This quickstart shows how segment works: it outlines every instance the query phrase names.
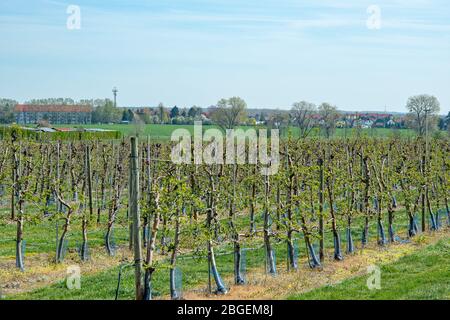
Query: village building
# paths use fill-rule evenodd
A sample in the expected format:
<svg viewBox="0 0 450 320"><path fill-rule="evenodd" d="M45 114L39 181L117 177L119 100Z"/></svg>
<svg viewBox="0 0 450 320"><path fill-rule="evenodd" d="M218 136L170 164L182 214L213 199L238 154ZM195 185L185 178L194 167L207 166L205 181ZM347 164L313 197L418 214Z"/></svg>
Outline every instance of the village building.
<svg viewBox="0 0 450 320"><path fill-rule="evenodd" d="M17 104L14 109L17 124L35 124L41 121L47 121L51 124L91 124L92 114L92 107L88 105L43 105Z"/></svg>

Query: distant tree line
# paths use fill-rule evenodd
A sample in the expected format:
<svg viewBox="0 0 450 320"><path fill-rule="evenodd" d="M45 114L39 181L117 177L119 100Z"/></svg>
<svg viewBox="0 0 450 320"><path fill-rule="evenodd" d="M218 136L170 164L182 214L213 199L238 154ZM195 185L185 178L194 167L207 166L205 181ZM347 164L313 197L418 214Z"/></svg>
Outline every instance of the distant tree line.
<svg viewBox="0 0 450 320"><path fill-rule="evenodd" d="M408 112L406 116L394 118L393 116L388 114L383 117L372 119L368 116L363 114L359 115L356 113L350 114L339 111L337 107L327 103L323 103L317 107L315 104L304 101L294 103L290 112L276 112L267 117L261 114L258 119L275 128L280 128L290 126L294 126L298 128L299 136L304 138L308 136L314 128L319 129L325 137L331 137L337 128L392 128L407 128L414 129L421 137L427 133L440 133L436 130L448 130L450 135L450 111L446 117L439 116L440 104L437 98L429 95L424 94L408 98L406 106Z"/></svg>
<svg viewBox="0 0 450 320"><path fill-rule="evenodd" d="M15 118L13 110L14 107L18 102L14 100L10 99L6 99L0 98L0 123L2 124L6 124L15 122Z"/></svg>
<svg viewBox="0 0 450 320"><path fill-rule="evenodd" d="M122 113L120 108L114 107L114 104L112 100L106 99L103 104L101 104L97 106L93 106L94 108L92 115L92 123L116 123L120 122L122 117Z"/></svg>
<svg viewBox="0 0 450 320"><path fill-rule="evenodd" d="M351 114L339 111L337 107L329 103L323 103L317 106L313 103L305 101L294 102L290 111L274 110L269 113L261 112L250 116L245 100L239 97L233 97L219 100L216 105L210 107L205 110L195 105L189 108L184 108L176 106L168 108L162 103L153 108L126 108L114 107L113 101L109 99L82 99L78 101L70 98L59 98L31 99L24 104L57 105L89 105L93 107L92 123L121 123L156 124L192 124L196 121L200 121L204 124L214 123L224 129L229 129L241 125L262 125L283 130L294 125L298 130L299 136L305 138L314 130L320 130L325 137L331 137L335 132L336 128L361 128L374 127L397 128L412 128L420 135L424 135L427 130L434 133L437 129L450 131L450 112L446 117L439 116L440 104L436 97L424 94L408 98L406 106L408 115L395 118L389 115L384 118L371 119L365 115ZM15 122L14 107L18 102L12 99L0 99L0 123L6 124Z"/></svg>
<svg viewBox="0 0 450 320"><path fill-rule="evenodd" d="M197 106L193 106L189 108L180 108L177 106L170 108L165 107L163 103L161 103L155 108L127 108L122 110L122 122L127 122L131 123L138 122L146 124L192 124L197 120L205 122L209 122L206 117L202 117L203 113L203 109Z"/></svg>

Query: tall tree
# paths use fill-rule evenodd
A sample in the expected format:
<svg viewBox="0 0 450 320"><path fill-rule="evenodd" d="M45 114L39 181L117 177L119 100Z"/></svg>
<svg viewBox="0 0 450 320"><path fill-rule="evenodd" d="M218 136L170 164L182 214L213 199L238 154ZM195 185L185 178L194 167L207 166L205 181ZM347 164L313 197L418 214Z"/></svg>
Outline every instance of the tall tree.
<svg viewBox="0 0 450 320"><path fill-rule="evenodd" d="M189 110L188 112L188 116L192 118L195 118L200 116L202 112L202 108L196 106L192 106Z"/></svg>
<svg viewBox="0 0 450 320"><path fill-rule="evenodd" d="M304 101L300 101L302 102L297 102L293 104L291 111L291 115L292 119L295 124L299 129L299 134L301 138L306 138L310 133L314 125L314 120L313 116L316 112L316 108L315 104Z"/></svg>
<svg viewBox="0 0 450 320"><path fill-rule="evenodd" d="M176 106L175 106L171 109L170 114L170 118L172 119L178 117L180 115L180 111L178 107Z"/></svg>
<svg viewBox="0 0 450 320"><path fill-rule="evenodd" d="M334 134L336 126L336 123L339 118L339 113L337 107L332 105L328 103L322 103L319 107L320 123L326 137L329 138Z"/></svg>
<svg viewBox="0 0 450 320"><path fill-rule="evenodd" d="M212 121L224 129L231 129L244 122L247 117L247 111L246 113L247 106L246 102L242 98L238 97L234 97L227 99L221 99L218 103L216 107L212 107L210 113L210 117Z"/></svg>
<svg viewBox="0 0 450 320"><path fill-rule="evenodd" d="M289 123L289 115L287 112L279 111L281 110L277 110L271 114L269 118L266 122L269 127L280 130L280 134L284 134L284 129L288 127Z"/></svg>
<svg viewBox="0 0 450 320"><path fill-rule="evenodd" d="M106 100L105 104L100 106L96 107L92 115L92 122L97 123L116 123L121 121L123 115L122 112L119 108L116 108L111 100Z"/></svg>
<svg viewBox="0 0 450 320"><path fill-rule="evenodd" d="M406 106L412 118L412 125L417 131L420 136L425 135L427 124L429 129L433 128L431 124L435 122L436 116L440 110L440 104L437 98L433 96L423 94L421 95L413 96L409 98Z"/></svg>
<svg viewBox="0 0 450 320"><path fill-rule="evenodd" d="M162 124L168 122L169 119L168 114L163 104L164 103L159 103L158 107L157 108L157 113L158 119L161 125Z"/></svg>

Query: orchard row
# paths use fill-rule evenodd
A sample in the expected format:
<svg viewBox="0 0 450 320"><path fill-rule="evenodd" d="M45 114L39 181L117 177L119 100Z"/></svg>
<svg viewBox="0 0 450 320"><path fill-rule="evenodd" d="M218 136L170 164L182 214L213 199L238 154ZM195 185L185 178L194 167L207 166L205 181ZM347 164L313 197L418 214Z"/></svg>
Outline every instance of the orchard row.
<svg viewBox="0 0 450 320"><path fill-rule="evenodd" d="M170 263L172 299L178 298L174 280L177 257L183 252L206 252L217 293L226 293L226 288L218 271L214 250L225 245L233 247L235 284L245 284L241 268L243 242L259 243L264 247L266 271L271 274L276 274L274 242L284 241L287 245L289 270L298 270L298 263L294 241L300 234L303 238L311 268L318 268L324 263L327 250L325 238L332 238L333 248L332 255L335 260L343 260L345 254L354 253L356 240L363 246L372 240L368 230L375 224L378 245L383 246L398 240L394 224L397 219L407 220L407 237L414 237L418 232L438 229L450 222L450 213L448 199L450 192L450 146L448 140L438 139L427 142L420 138L410 140L397 138L385 139L359 138L327 140L303 139L288 139L281 141L278 173L268 176L262 174L258 164L175 164L170 159L172 145L140 141L133 151L129 140L115 141L43 142L16 139L0 140L0 198L11 210L8 219L17 225L16 246L16 267L25 269L23 246L24 224L54 218L62 219L64 223L58 241L55 263L61 263L64 258L64 244L69 230L76 225L83 238L80 253L82 261L88 259L88 229L97 226L104 228L104 246L108 254L114 255L115 249L112 232L121 214L130 221L130 248L140 242L137 257L142 254L142 286L137 293L138 298L151 299L152 276L158 265L156 251L168 256ZM353 240L355 227L359 229L360 238ZM346 239L341 239L342 230L346 232ZM319 241L318 249L312 244ZM138 221L133 223L137 213Z"/></svg>

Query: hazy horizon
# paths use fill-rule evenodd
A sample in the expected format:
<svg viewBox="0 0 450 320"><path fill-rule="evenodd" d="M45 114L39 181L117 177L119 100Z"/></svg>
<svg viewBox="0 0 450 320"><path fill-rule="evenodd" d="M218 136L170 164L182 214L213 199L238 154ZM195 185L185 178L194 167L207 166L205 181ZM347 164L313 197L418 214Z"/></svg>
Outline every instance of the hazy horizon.
<svg viewBox="0 0 450 320"><path fill-rule="evenodd" d="M347 1L321 0L296 1L292 0L155 0L151 2L140 0L102 2L82 0L72 2L43 0L0 2L0 36L5 44L0 49L0 97L24 101L34 98L67 97L75 99L112 97L112 87L118 86L118 106L155 106L161 101L167 106L189 107L193 105L208 107L224 97L239 96L246 100L249 108L288 109L294 101L329 102L344 111L404 112L408 97L423 93L435 95L441 103L441 114L450 113L450 2L442 0L351 0ZM74 16L74 11L68 10L70 4L80 8L80 29L71 29L67 24ZM380 10L380 29L368 26L375 13L371 4Z"/></svg>

